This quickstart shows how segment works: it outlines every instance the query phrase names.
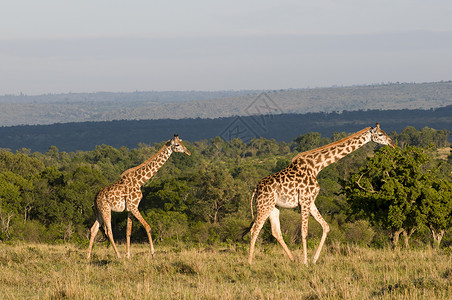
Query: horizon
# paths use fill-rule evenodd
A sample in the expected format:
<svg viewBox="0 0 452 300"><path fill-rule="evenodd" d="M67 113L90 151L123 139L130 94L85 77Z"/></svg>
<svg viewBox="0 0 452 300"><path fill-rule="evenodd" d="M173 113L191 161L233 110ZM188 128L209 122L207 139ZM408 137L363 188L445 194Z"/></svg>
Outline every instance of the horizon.
<svg viewBox="0 0 452 300"><path fill-rule="evenodd" d="M180 92L187 93L193 92L206 93L229 92L249 92L262 93L260 92L285 91L310 90L324 89L357 88L362 87L381 86L396 85L413 84L417 85L426 84L432 84L451 83L452 79L443 79L445 80L418 82L389 82L369 83L345 85L337 85L321 86L298 88L265 89L241 89L233 90L235 89L212 90L189 90L191 89L183 90L146 90L124 91L112 91L102 90L90 92L70 92L54 93L32 94L21 93L17 94L0 94L0 97L32 97L49 96L66 95L89 94L112 94L157 93L176 93Z"/></svg>

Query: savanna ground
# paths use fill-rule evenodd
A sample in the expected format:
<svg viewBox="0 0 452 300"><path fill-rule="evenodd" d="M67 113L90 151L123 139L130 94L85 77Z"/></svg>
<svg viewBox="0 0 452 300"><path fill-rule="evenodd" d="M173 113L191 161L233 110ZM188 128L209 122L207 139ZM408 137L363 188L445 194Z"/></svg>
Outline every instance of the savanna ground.
<svg viewBox="0 0 452 300"><path fill-rule="evenodd" d="M86 248L68 244L62 245L27 244L20 243L4 244L0 245L0 298L5 299L216 299L452 299L452 257L450 251L430 249L414 250L373 249L339 244L326 246L317 264L305 266L298 261L294 263L287 258L279 245L258 245L253 266L247 263L248 245L240 244L227 247L156 246L156 258L151 257L147 244L133 244L131 248L132 257L117 259L112 249L101 244L95 245L91 261L85 260ZM300 249L294 249L294 254L298 259L302 254ZM119 249L124 255L126 246L120 245ZM314 249L309 249L310 259Z"/></svg>

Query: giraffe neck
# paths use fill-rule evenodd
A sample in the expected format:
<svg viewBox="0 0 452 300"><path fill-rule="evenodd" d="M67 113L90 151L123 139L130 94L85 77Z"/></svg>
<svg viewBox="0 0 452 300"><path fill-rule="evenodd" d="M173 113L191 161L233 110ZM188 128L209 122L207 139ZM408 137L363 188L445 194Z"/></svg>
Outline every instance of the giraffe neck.
<svg viewBox="0 0 452 300"><path fill-rule="evenodd" d="M130 169L121 174L121 177L128 176L135 178L138 185L141 186L146 182L161 168L164 163L168 160L172 153L172 149L166 144L159 152L149 159L140 165L136 167Z"/></svg>
<svg viewBox="0 0 452 300"><path fill-rule="evenodd" d="M371 141L370 127L362 130L350 136L338 141L321 147L316 149L301 153L292 160L300 165L308 163L317 173L327 166L337 161Z"/></svg>

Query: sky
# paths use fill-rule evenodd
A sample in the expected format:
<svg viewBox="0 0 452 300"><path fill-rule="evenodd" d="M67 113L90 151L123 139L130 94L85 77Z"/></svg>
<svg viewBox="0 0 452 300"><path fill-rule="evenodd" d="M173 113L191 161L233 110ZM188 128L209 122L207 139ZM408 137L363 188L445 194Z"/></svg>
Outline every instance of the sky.
<svg viewBox="0 0 452 300"><path fill-rule="evenodd" d="M50 0L5 0L0 3L0 95L19 94L35 95L53 93L159 91L184 90L227 90L308 88L332 86L342 86L396 82L431 82L452 79L452 0L302 0L220 1L82 0L72 1Z"/></svg>

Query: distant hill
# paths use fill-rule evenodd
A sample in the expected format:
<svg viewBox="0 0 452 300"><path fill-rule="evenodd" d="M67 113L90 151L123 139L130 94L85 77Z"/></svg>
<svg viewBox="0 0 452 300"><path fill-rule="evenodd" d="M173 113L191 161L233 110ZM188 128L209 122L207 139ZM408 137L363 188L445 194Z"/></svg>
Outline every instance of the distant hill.
<svg viewBox="0 0 452 300"><path fill-rule="evenodd" d="M108 92L86 93L50 94L33 96L21 95L8 95L0 96L0 126L29 125L38 125L59 123L135 119L150 119L146 111L152 109L157 113L167 107L177 106L177 103L228 98L256 93L259 91L177 91L159 92L155 91L145 92L118 93ZM174 118L174 116L167 116L167 118Z"/></svg>
<svg viewBox="0 0 452 300"><path fill-rule="evenodd" d="M396 83L361 86L282 90L274 91L226 91L206 92L194 91L160 92L110 93L67 94L32 96L21 95L17 96L0 96L0 126L30 125L94 121L178 119L197 118L209 119L237 116L246 116L262 114L300 114L320 112L326 113L347 111L368 110L430 109L452 105L452 81L431 83Z"/></svg>
<svg viewBox="0 0 452 300"><path fill-rule="evenodd" d="M408 126L412 126L419 130L427 126L435 129L452 131L452 105L442 108L426 110L390 110L346 111L338 113L276 114L241 116L211 119L185 119L175 120L171 119L151 120L128 120L101 122L64 123L51 125L30 125L7 127L0 127L0 148L8 148L12 150L23 148L28 148L33 151L46 152L51 145L58 147L62 151L92 150L96 145L106 144L118 148L122 146L134 148L140 143L152 144L170 139L174 133L178 133L182 139L194 142L219 136L226 140L240 138L246 142L258 137L272 138L276 140L289 142L300 135L310 132L320 132L323 136L331 137L334 132L354 132L379 122L383 130L387 132L395 131L399 133Z"/></svg>

